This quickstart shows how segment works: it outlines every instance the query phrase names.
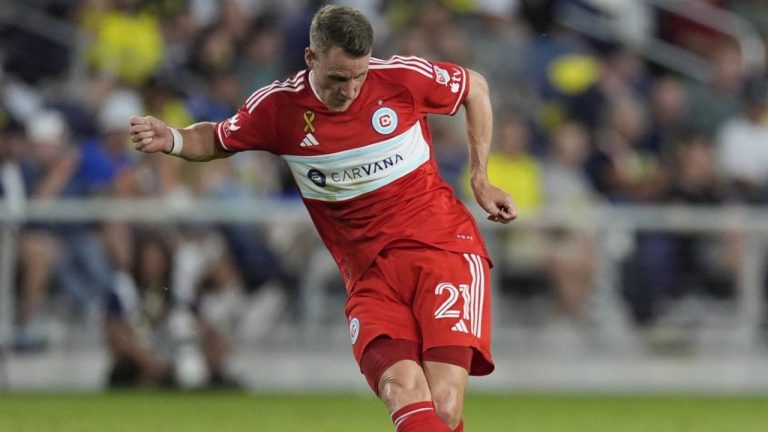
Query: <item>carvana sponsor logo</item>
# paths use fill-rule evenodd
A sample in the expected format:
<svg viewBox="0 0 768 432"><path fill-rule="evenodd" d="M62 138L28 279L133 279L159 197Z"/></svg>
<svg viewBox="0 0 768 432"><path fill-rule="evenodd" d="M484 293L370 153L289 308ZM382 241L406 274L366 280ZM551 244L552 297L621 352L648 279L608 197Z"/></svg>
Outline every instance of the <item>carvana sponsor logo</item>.
<svg viewBox="0 0 768 432"><path fill-rule="evenodd" d="M423 137L420 123L415 123L407 131L389 139L365 146L352 148L344 151L307 156L301 155L281 155L289 167L304 198L317 199L325 201L339 201L353 198L383 187L412 172L418 167L429 160L430 147Z"/></svg>
<svg viewBox="0 0 768 432"><path fill-rule="evenodd" d="M337 172L333 172L330 176L334 183L338 183L347 182L365 178L390 168L396 165L404 160L404 157L399 154L396 154L375 162L367 163L358 167L354 167Z"/></svg>

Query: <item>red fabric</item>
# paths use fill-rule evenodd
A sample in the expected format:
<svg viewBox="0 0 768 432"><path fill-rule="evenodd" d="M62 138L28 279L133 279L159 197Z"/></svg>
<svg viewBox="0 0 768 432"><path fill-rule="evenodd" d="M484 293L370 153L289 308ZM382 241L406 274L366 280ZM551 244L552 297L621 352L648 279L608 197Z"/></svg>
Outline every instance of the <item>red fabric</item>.
<svg viewBox="0 0 768 432"><path fill-rule="evenodd" d="M383 373L392 365L401 360L411 360L420 365L420 358L419 345L412 341L379 337L370 343L365 349L360 362L360 368L372 390L378 394L378 383Z"/></svg>
<svg viewBox="0 0 768 432"><path fill-rule="evenodd" d="M392 420L396 428L396 432L453 432L439 418L435 413L434 406L431 401L411 403L392 414Z"/></svg>
<svg viewBox="0 0 768 432"><path fill-rule="evenodd" d="M360 363L367 345L379 337L386 336L392 339L403 339L419 344L421 355L435 347L455 346L472 348L471 364L468 369L471 375L487 375L494 369L490 348L491 337L490 292L489 270L487 261L479 256L468 254L461 254L423 247L407 248L388 248L379 255L367 273L352 287L346 306L346 314L350 327L355 358Z"/></svg>
<svg viewBox="0 0 768 432"><path fill-rule="evenodd" d="M427 349L424 353L423 358L424 361L429 361L452 364L463 368L469 371L471 370L473 351L471 348L463 346L440 346Z"/></svg>
<svg viewBox="0 0 768 432"><path fill-rule="evenodd" d="M464 423L462 419L459 424L452 432L464 432Z"/></svg>
<svg viewBox="0 0 768 432"><path fill-rule="evenodd" d="M236 115L216 125L217 142L227 151L264 150L280 156L286 161L316 228L339 268L348 290L365 272L382 249L391 243L406 240L427 244L445 250L488 256L477 225L469 211L456 197L451 187L439 176L426 115L431 113L452 115L457 112L469 91L468 69L449 63L437 63L414 57L396 57L387 60L371 59L368 74L357 99L343 112L331 112L315 95L306 70L285 81L262 88L249 97Z"/></svg>

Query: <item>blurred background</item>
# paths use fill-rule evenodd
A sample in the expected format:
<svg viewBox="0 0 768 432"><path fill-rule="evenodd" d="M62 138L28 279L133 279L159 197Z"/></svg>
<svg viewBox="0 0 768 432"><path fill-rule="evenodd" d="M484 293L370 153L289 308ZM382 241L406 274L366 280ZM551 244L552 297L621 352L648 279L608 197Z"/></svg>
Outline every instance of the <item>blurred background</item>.
<svg viewBox="0 0 768 432"><path fill-rule="evenodd" d="M364 11L375 25L375 57L403 54L462 64L482 73L490 83L495 111L495 141L489 167L492 182L512 193L522 216L508 227L488 224L468 193L466 145L461 116L430 118L440 172L478 215L493 254L495 374L472 381L472 391L552 391L768 393L768 253L768 84L765 70L768 4L761 0L532 0L356 1L342 1ZM128 118L136 114L154 115L177 127L228 118L254 90L302 69L309 22L322 0L30 0L0 2L0 390L96 390L108 388L238 388L255 392L368 391L352 357L343 309L345 292L334 263L318 239L282 162L266 153L242 153L230 159L202 164L133 151L127 139Z"/></svg>

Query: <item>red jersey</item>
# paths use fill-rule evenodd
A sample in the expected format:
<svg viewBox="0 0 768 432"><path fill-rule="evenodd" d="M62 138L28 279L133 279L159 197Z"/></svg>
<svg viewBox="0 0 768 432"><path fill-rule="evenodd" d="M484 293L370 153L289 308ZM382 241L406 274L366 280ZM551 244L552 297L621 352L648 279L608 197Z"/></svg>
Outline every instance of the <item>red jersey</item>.
<svg viewBox="0 0 768 432"><path fill-rule="evenodd" d="M217 124L216 131L218 143L226 151L263 150L278 155L287 163L317 230L340 269L348 289L367 269L381 250L388 246L418 243L456 252L466 252L488 257L478 226L467 209L455 196L452 189L439 175L433 153L427 114L455 114L469 92L469 78L467 69L454 64L430 62L421 58L395 56L387 60L371 58L367 77L358 96L345 112L332 112L321 102L310 83L308 70L301 71L287 81L276 82L253 93L234 116Z"/></svg>

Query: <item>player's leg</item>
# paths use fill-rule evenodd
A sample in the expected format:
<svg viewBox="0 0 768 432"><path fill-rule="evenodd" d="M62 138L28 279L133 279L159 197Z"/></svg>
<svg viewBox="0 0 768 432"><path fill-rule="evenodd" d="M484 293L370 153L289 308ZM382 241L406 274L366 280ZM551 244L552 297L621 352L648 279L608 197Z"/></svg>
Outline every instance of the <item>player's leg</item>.
<svg viewBox="0 0 768 432"><path fill-rule="evenodd" d="M424 269L421 274L420 283L414 304L414 312L420 325L423 343L423 367L439 417L455 432L463 431L462 417L464 396L469 375L486 375L494 369L490 351L490 309L489 266L486 260L476 255L427 250L411 258L416 265Z"/></svg>
<svg viewBox="0 0 768 432"><path fill-rule="evenodd" d="M425 360L422 365L437 415L453 432L461 432L463 428L462 415L463 411L464 397L467 385L469 372L466 368L452 364Z"/></svg>
<svg viewBox="0 0 768 432"><path fill-rule="evenodd" d="M388 275L384 273L382 267L386 267L389 254L383 253L351 290L345 310L349 324L353 353L371 389L380 397L387 409L398 432L450 432L447 426L437 417L421 363L422 356L418 325L405 296L395 291Z"/></svg>
<svg viewBox="0 0 768 432"><path fill-rule="evenodd" d="M438 416L431 395L427 379L420 363L420 348L416 342L400 339L394 339L384 336L373 340L366 348L360 363L361 369L372 388L383 402L391 416L397 432L451 432Z"/></svg>
<svg viewBox="0 0 768 432"><path fill-rule="evenodd" d="M346 309L354 353L369 384L386 405L399 432L423 431L438 432L452 432L447 424L455 424L461 430L461 414L468 371L478 374L488 374L493 368L490 354L489 309L489 296L481 280L487 276L488 266L481 257L420 248L384 251L351 290ZM464 371L437 365L431 368L431 384L422 367L422 358L431 362L459 365ZM433 399L437 401L445 422L438 416ZM446 346L453 353L446 359L441 356ZM434 385L436 393L430 391L430 384Z"/></svg>

